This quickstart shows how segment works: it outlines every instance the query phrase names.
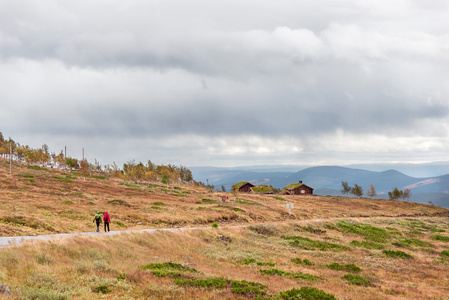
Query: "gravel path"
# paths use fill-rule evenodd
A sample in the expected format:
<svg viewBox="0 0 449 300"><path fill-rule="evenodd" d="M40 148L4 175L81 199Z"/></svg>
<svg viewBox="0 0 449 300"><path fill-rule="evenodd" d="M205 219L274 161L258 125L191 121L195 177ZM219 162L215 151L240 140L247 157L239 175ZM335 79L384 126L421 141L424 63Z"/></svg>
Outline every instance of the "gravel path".
<svg viewBox="0 0 449 300"><path fill-rule="evenodd" d="M212 227L190 227L188 228L172 228L152 229L130 230L115 231L105 232L87 232L77 233L55 234L50 235L28 236L4 237L0 237L0 247L7 247L15 245L19 245L27 241L52 241L64 238L79 236L85 236L87 237L113 235L132 233L153 233L159 231L184 231L189 230L208 229ZM239 226L230 226L225 228L242 228L246 225L241 225Z"/></svg>
<svg viewBox="0 0 449 300"><path fill-rule="evenodd" d="M0 247L6 247L14 245L19 245L27 241L50 241L65 238L77 236L88 236L86 237L98 236L113 235L127 233L132 233L143 232L152 233L158 231L171 231L194 230L199 228L166 228L162 229L152 229L130 230L117 231L103 232L87 232L77 233L55 234L50 235L28 236L4 237L0 237Z"/></svg>

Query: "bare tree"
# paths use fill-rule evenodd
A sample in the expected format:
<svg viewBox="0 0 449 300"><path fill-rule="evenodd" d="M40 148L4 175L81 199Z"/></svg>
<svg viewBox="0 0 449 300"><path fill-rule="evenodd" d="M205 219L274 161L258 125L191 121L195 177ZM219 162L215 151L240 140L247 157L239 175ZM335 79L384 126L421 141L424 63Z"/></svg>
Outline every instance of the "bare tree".
<svg viewBox="0 0 449 300"><path fill-rule="evenodd" d="M370 184L370 186L369 190L366 191L366 195L371 198L375 197L376 195L377 197L377 193L373 185L374 184Z"/></svg>

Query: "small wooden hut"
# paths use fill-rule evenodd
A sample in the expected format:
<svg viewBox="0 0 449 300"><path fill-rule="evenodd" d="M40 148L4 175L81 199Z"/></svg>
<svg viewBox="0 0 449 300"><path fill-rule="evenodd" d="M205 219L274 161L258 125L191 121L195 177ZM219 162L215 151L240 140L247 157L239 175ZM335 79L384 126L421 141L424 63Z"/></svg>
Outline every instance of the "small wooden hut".
<svg viewBox="0 0 449 300"><path fill-rule="evenodd" d="M309 195L313 194L313 188L309 187L300 181L298 183L290 184L283 189L283 194L290 195Z"/></svg>
<svg viewBox="0 0 449 300"><path fill-rule="evenodd" d="M232 188L233 191L239 191L237 192L247 193L251 192L251 188L255 187L255 185L251 183L246 181L243 181L233 185Z"/></svg>

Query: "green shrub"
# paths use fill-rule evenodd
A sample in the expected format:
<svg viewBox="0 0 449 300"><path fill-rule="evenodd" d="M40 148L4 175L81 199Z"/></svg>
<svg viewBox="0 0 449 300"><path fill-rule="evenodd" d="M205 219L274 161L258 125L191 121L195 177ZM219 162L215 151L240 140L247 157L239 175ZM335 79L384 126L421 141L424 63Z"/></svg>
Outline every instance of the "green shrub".
<svg viewBox="0 0 449 300"><path fill-rule="evenodd" d="M100 286L92 288L92 291L96 293L100 293L105 294L112 292L112 290L106 285L100 285Z"/></svg>
<svg viewBox="0 0 449 300"><path fill-rule="evenodd" d="M423 241L416 239L404 239L397 242L391 244L400 247L411 248L412 246L419 247L433 247L433 244Z"/></svg>
<svg viewBox="0 0 449 300"><path fill-rule="evenodd" d="M54 178L59 180L60 182L65 183L72 183L74 182L70 180L70 179L58 176L51 176Z"/></svg>
<svg viewBox="0 0 449 300"><path fill-rule="evenodd" d="M343 270L356 272L360 272L361 270L362 269L354 264L351 264L341 265L337 263L332 263L325 266L327 267L327 268L340 271Z"/></svg>
<svg viewBox="0 0 449 300"><path fill-rule="evenodd" d="M161 206L166 205L162 202L154 202L153 205L157 206Z"/></svg>
<svg viewBox="0 0 449 300"><path fill-rule="evenodd" d="M446 232L442 229L440 229L435 227L431 227L430 230L430 231L435 233L438 232Z"/></svg>
<svg viewBox="0 0 449 300"><path fill-rule="evenodd" d="M34 175L29 174L25 174L23 175L22 176L22 177L27 178L34 178Z"/></svg>
<svg viewBox="0 0 449 300"><path fill-rule="evenodd" d="M201 201L203 202L201 203L214 203L215 201L211 199L205 198L204 197Z"/></svg>
<svg viewBox="0 0 449 300"><path fill-rule="evenodd" d="M278 269L264 269L259 272L263 275L271 275L286 276L290 274L288 273Z"/></svg>
<svg viewBox="0 0 449 300"><path fill-rule="evenodd" d="M222 278L218 278L196 279L182 278L178 278L173 280L173 283L177 285L186 286L192 286L208 288L213 288L222 289L228 286L231 281Z"/></svg>
<svg viewBox="0 0 449 300"><path fill-rule="evenodd" d="M235 211L245 211L241 209L237 207L235 207L231 208Z"/></svg>
<svg viewBox="0 0 449 300"><path fill-rule="evenodd" d="M409 259L413 258L413 256L402 251L386 250L384 250L383 253L388 257L394 258Z"/></svg>
<svg viewBox="0 0 449 300"><path fill-rule="evenodd" d="M164 263L152 263L145 265L141 266L142 271L143 270L149 270L147 269L154 270L172 270L183 271L193 273L199 273L196 269L184 266L180 264L171 262L166 262Z"/></svg>
<svg viewBox="0 0 449 300"><path fill-rule="evenodd" d="M238 199L234 202L241 204L248 205L260 205L259 203L255 202L253 202L245 200Z"/></svg>
<svg viewBox="0 0 449 300"><path fill-rule="evenodd" d="M302 264L303 260L302 262L302 259L298 258L293 258L292 257L291 262L293 262L297 264Z"/></svg>
<svg viewBox="0 0 449 300"><path fill-rule="evenodd" d="M300 299L309 300L336 300L335 296L334 296L323 291L319 289L311 287L303 287L300 289L293 289L286 291L280 293L279 295L281 299L294 300Z"/></svg>
<svg viewBox="0 0 449 300"><path fill-rule="evenodd" d="M442 256L449 257L449 250L444 250L439 254Z"/></svg>
<svg viewBox="0 0 449 300"><path fill-rule="evenodd" d="M73 202L69 200L66 200L62 202L65 204L73 204Z"/></svg>
<svg viewBox="0 0 449 300"><path fill-rule="evenodd" d="M215 222L213 223L212 224L213 229L214 228L218 228L218 224L219 223Z"/></svg>
<svg viewBox="0 0 449 300"><path fill-rule="evenodd" d="M360 286L373 286L373 284L368 280L359 275L353 274L347 274L342 277L347 280L349 284Z"/></svg>
<svg viewBox="0 0 449 300"><path fill-rule="evenodd" d="M126 279L126 275L127 274L124 273L120 274L117 278L118 281L124 281Z"/></svg>
<svg viewBox="0 0 449 300"><path fill-rule="evenodd" d="M344 266L344 269L348 271L350 271L357 272L357 273L361 271L362 269L354 264L348 264Z"/></svg>
<svg viewBox="0 0 449 300"><path fill-rule="evenodd" d="M449 236L435 235L431 237L433 238L432 239L444 242L449 242Z"/></svg>
<svg viewBox="0 0 449 300"><path fill-rule="evenodd" d="M95 205L95 203L91 201L87 203L89 204L87 205Z"/></svg>
<svg viewBox="0 0 449 300"><path fill-rule="evenodd" d="M253 258L247 258L243 260L239 263L241 263L247 265L249 264L256 263L256 260Z"/></svg>
<svg viewBox="0 0 449 300"><path fill-rule="evenodd" d="M137 184L126 182L125 181L124 185L130 187L139 187L139 185Z"/></svg>
<svg viewBox="0 0 449 300"><path fill-rule="evenodd" d="M256 282L251 282L244 280L242 281L232 281L231 286L231 290L233 293L245 295L249 296L252 295L262 295L266 294L266 289L267 291L268 287L260 283Z"/></svg>
<svg viewBox="0 0 449 300"><path fill-rule="evenodd" d="M277 196L274 197L276 200L285 201L285 199L281 197Z"/></svg>
<svg viewBox="0 0 449 300"><path fill-rule="evenodd" d="M291 245L302 248L308 250L316 250L314 249L323 250L349 250L350 248L346 246L331 243L311 240L311 239L298 236L289 236L283 238L289 241Z"/></svg>
<svg viewBox="0 0 449 300"><path fill-rule="evenodd" d="M125 227L125 226L122 222L118 221L113 221L113 223L120 227Z"/></svg>
<svg viewBox="0 0 449 300"><path fill-rule="evenodd" d="M297 279L300 279L310 281L316 281L319 277L314 275L302 273L297 273L293 274L293 277Z"/></svg>
<svg viewBox="0 0 449 300"><path fill-rule="evenodd" d="M180 275L180 273L179 272L175 270L157 269L156 270L152 270L152 274L157 277L179 277Z"/></svg>
<svg viewBox="0 0 449 300"><path fill-rule="evenodd" d="M303 263L308 266L312 266L313 264L309 259L305 259L304 258Z"/></svg>
<svg viewBox="0 0 449 300"><path fill-rule="evenodd" d="M384 229L367 224L360 223L354 223L346 221L340 221L336 224L342 232L347 232L356 234L361 235L365 237L365 239L371 240L377 242L386 242L386 240L390 238L390 234Z"/></svg>
<svg viewBox="0 0 449 300"><path fill-rule="evenodd" d="M343 266L337 263L332 263L325 266L327 267L327 268L335 270L343 270Z"/></svg>

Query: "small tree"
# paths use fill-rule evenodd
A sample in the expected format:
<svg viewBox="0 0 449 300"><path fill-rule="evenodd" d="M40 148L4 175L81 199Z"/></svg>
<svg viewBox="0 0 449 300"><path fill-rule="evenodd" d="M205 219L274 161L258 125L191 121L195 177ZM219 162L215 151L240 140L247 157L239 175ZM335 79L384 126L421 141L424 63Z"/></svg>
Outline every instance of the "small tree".
<svg viewBox="0 0 449 300"><path fill-rule="evenodd" d="M399 188L395 187L392 192L388 192L388 193L390 200L396 200L402 197L403 197L403 191L398 189Z"/></svg>
<svg viewBox="0 0 449 300"><path fill-rule="evenodd" d="M373 185L374 184L370 184L370 186L369 190L366 191L366 195L371 198L375 197L376 195L377 197L377 193Z"/></svg>
<svg viewBox="0 0 449 300"><path fill-rule="evenodd" d="M362 186L360 186L356 184L355 184L353 188L351 190L351 194L352 194L357 197L361 197L363 194L363 190Z"/></svg>
<svg viewBox="0 0 449 300"><path fill-rule="evenodd" d="M343 195L346 195L350 193L351 191L351 189L348 184L347 181L342 181L342 189L340 190Z"/></svg>
<svg viewBox="0 0 449 300"><path fill-rule="evenodd" d="M409 188L405 188L407 189L404 189L403 193L402 198L407 201L410 199L411 195L412 194L410 189Z"/></svg>
<svg viewBox="0 0 449 300"><path fill-rule="evenodd" d="M223 185L221 186L222 192L226 192L226 189Z"/></svg>

